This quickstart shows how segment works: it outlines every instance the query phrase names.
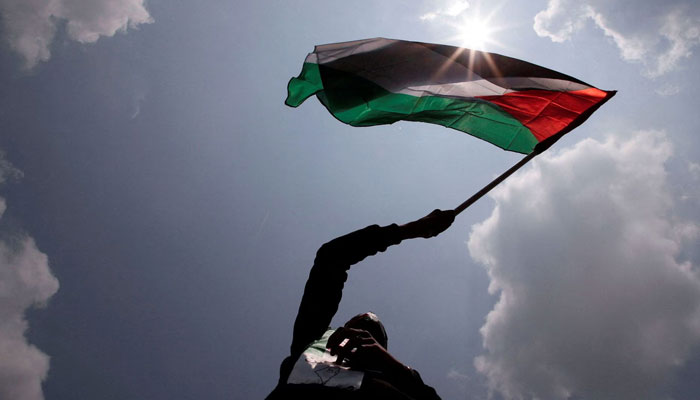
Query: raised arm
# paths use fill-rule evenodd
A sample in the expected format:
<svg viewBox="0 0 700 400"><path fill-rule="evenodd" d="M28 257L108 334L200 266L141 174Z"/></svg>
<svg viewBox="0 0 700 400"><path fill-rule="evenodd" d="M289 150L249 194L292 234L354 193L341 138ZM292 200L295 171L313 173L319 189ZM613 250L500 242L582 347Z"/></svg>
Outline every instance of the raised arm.
<svg viewBox="0 0 700 400"><path fill-rule="evenodd" d="M435 210L427 216L401 226L394 224L383 227L372 225L333 240L323 245L318 251L307 282L294 326L290 357L282 364L281 379L285 379L296 359L310 343L319 338L328 328L342 298L342 293L348 270L351 266L367 257L386 250L389 246L397 244L406 239L422 237L427 238L434 237L449 227L454 219L454 214L452 210L445 211Z"/></svg>
<svg viewBox="0 0 700 400"><path fill-rule="evenodd" d="M319 338L328 328L340 302L348 269L354 264L369 256L385 250L390 246L398 243L402 240L399 226L393 224L385 227L373 225L333 240L323 245L318 251L307 282L294 326L293 340L291 348L291 355L301 354L309 343Z"/></svg>

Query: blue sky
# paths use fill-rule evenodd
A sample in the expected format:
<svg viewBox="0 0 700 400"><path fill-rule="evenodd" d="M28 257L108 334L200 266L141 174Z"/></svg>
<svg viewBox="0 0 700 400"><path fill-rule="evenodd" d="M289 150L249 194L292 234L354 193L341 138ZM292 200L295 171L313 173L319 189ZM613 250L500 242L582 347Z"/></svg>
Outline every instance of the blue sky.
<svg viewBox="0 0 700 400"><path fill-rule="evenodd" d="M443 398L683 399L700 390L695 378L700 370L700 154L697 103L700 38L700 7L692 1L417 1L179 2L131 0L0 0L0 298L0 397L16 399L261 399L272 389L291 340L292 324L315 252L325 241L367 225L408 222L434 209L454 207L521 158L456 131L415 122L360 129L342 125L314 100L296 109L285 107L286 86L314 45L379 36L482 48L555 69L607 90L620 92L588 121L464 213L437 239L408 241L352 268L335 325L362 311L374 310L385 322L395 357L417 369Z"/></svg>

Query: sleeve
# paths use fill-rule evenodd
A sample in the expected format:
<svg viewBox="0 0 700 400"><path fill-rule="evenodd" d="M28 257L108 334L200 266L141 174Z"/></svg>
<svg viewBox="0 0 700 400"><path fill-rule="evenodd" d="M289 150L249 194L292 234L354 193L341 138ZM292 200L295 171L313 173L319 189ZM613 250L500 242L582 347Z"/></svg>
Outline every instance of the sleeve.
<svg viewBox="0 0 700 400"><path fill-rule="evenodd" d="M410 369L410 373L406 379L395 384L397 387L412 398L423 400L441 400L434 388L424 383L418 371Z"/></svg>
<svg viewBox="0 0 700 400"><path fill-rule="evenodd" d="M399 373L389 374L385 372L372 371L367 372L362 384L362 391L365 391L367 398L378 398L414 400L441 400L434 388L424 383L418 371L407 367Z"/></svg>
<svg viewBox="0 0 700 400"><path fill-rule="evenodd" d="M394 224L384 227L373 225L335 239L323 245L318 251L306 285L294 326L290 355L283 363L281 367L280 381L286 380L293 364L299 356L309 344L320 337L328 328L342 298L342 292L347 276L347 272L351 266L367 257L386 250L390 246L401 242L398 224Z"/></svg>

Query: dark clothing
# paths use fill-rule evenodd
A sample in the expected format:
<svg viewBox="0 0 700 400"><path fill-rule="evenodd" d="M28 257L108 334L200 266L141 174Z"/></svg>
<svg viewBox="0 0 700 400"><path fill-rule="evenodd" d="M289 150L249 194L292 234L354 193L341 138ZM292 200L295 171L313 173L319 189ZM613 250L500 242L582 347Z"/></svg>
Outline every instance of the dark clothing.
<svg viewBox="0 0 700 400"><path fill-rule="evenodd" d="M349 268L366 257L384 251L390 246L400 243L399 227L395 224L384 227L373 225L338 238L323 245L318 251L307 282L294 326L290 355L281 363L279 384L269 396L267 400L280 399L366 399L370 398L415 400L424 399L439 399L434 389L424 384L417 371L409 369L404 376L388 376L380 371L366 371L361 388L355 391L309 384L305 385L294 385L286 383L296 361L310 344L321 337L328 328L342 298L342 292Z"/></svg>

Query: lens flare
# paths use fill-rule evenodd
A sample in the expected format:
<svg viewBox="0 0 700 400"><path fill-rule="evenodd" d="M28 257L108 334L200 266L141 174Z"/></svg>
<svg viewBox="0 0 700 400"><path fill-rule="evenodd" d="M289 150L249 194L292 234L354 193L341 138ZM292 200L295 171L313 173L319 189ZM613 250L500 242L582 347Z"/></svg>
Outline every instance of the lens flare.
<svg viewBox="0 0 700 400"><path fill-rule="evenodd" d="M459 39L463 47L465 47L477 50L484 50L484 46L492 40L491 35L492 31L485 21L473 18L464 21L462 26L459 29Z"/></svg>

